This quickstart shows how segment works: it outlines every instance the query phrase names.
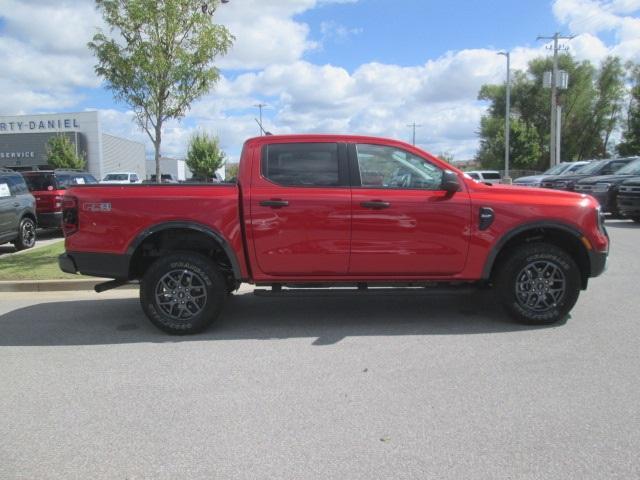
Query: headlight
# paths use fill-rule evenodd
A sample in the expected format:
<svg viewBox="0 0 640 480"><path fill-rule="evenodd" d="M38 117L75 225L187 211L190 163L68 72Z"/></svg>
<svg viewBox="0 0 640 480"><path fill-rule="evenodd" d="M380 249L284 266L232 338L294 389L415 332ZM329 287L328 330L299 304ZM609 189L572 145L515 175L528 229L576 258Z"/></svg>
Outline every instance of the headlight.
<svg viewBox="0 0 640 480"><path fill-rule="evenodd" d="M611 188L611 184L609 183L597 183L593 188L593 192L602 193L607 192Z"/></svg>

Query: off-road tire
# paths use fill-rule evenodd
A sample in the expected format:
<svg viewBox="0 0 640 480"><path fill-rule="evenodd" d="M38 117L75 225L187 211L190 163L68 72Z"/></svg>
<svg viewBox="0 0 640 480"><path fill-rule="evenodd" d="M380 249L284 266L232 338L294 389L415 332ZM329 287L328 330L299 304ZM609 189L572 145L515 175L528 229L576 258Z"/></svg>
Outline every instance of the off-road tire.
<svg viewBox="0 0 640 480"><path fill-rule="evenodd" d="M31 248L35 245L36 241L36 225L33 219L26 217L20 221L19 227L18 236L14 242L13 242L15 249L19 251Z"/></svg>
<svg viewBox="0 0 640 480"><path fill-rule="evenodd" d="M153 263L145 273L140 286L140 301L143 311L154 325L165 332L175 335L184 335L198 333L208 328L218 317L224 305L227 288L225 279L216 264L209 258L201 254L186 252L178 252L159 259Z"/></svg>
<svg viewBox="0 0 640 480"><path fill-rule="evenodd" d="M552 324L564 320L577 301L581 287L581 276L579 268L573 258L563 250L553 245L545 243L534 243L516 247L506 254L497 266L495 286L497 296L501 304L514 319L521 323L536 325ZM561 288L562 294L557 293Z"/></svg>

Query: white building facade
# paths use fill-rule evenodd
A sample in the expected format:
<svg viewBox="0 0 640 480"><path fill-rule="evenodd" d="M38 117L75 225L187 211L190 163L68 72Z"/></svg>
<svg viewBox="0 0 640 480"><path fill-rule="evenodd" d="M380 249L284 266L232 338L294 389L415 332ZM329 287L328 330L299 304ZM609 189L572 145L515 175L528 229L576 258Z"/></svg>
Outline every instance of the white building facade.
<svg viewBox="0 0 640 480"><path fill-rule="evenodd" d="M63 135L70 139L78 154L87 161L86 169L98 179L103 178L105 174L117 171L136 172L142 179L146 176L145 147L142 143L103 133L100 122L99 111L84 112L12 116L0 116L0 165L18 170L45 169L52 168L47 165L47 145L50 138L57 135Z"/></svg>

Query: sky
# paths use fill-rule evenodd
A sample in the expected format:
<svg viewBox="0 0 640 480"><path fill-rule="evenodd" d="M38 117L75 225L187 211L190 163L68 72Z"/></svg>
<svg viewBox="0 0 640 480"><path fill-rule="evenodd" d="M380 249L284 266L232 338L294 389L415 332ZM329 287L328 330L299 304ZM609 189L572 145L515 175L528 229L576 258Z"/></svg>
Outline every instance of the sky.
<svg viewBox="0 0 640 480"><path fill-rule="evenodd" d="M411 140L411 122L421 125L416 131L416 144L435 154L447 153L459 161L472 158L477 150L479 122L488 105L476 99L482 84L504 82L506 74L505 58L496 52L510 50L513 69L524 69L531 58L549 54L544 41L536 41L538 35L549 36L556 32L576 36L566 43L574 57L598 63L610 54L640 63L640 0L438 0L231 0L217 10L213 20L227 26L237 39L230 53L215 60L222 73L220 82L208 94L196 101L183 119L169 121L164 131L162 154L183 159L190 135L199 130L217 135L230 160L236 162L244 140L259 133L256 122L258 102L268 104L264 111L265 128L274 133L355 133ZM133 116L126 104L117 103L94 72L95 60L85 45L103 23L91 0L0 0L0 115L100 110L103 131L144 142L149 153L153 151L151 142L133 122Z"/></svg>

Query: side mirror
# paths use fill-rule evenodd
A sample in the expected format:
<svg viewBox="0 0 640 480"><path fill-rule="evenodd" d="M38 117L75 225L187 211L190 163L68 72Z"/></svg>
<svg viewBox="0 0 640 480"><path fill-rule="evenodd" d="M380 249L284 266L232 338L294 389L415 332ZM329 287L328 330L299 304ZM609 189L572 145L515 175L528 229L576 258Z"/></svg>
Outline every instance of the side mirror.
<svg viewBox="0 0 640 480"><path fill-rule="evenodd" d="M440 189L445 191L450 194L460 191L460 183L458 177L454 172L449 170L444 170L442 178L441 187Z"/></svg>

